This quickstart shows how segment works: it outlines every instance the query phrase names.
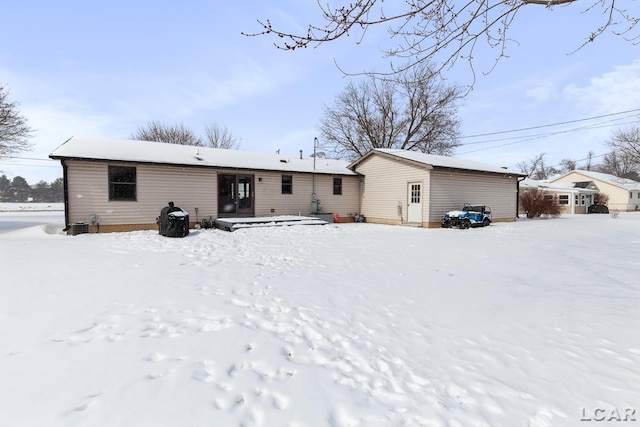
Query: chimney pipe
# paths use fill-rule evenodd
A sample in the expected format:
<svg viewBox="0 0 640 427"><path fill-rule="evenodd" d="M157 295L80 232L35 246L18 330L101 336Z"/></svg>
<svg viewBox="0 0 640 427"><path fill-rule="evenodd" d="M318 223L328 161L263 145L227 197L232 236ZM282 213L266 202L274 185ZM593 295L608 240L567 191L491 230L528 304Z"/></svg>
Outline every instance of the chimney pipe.
<svg viewBox="0 0 640 427"><path fill-rule="evenodd" d="M300 159L303 159L303 150L301 150L303 149L299 150L300 154Z"/></svg>

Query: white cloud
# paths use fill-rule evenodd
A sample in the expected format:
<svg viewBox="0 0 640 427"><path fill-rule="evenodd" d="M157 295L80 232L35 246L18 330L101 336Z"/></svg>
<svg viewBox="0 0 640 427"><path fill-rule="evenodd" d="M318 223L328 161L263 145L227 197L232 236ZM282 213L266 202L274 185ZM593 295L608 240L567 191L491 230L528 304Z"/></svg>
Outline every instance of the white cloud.
<svg viewBox="0 0 640 427"><path fill-rule="evenodd" d="M634 109L640 105L640 60L635 60L630 64L616 67L611 71L590 79L589 84L583 87L572 84L564 88L563 93L564 98L575 103L579 107L590 111L594 114L609 114Z"/></svg>
<svg viewBox="0 0 640 427"><path fill-rule="evenodd" d="M531 98L535 101L540 102L545 102L557 98L557 88L555 83L551 81L544 81L534 88L530 89L525 92L526 97Z"/></svg>

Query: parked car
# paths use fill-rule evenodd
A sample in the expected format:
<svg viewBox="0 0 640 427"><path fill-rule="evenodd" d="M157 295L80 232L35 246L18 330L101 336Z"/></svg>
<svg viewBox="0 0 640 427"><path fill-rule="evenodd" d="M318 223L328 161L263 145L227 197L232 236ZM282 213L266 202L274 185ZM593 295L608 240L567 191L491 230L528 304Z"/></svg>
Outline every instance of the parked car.
<svg viewBox="0 0 640 427"><path fill-rule="evenodd" d="M461 211L451 211L446 213L443 217L441 227L444 228L450 228L454 227L466 229L466 228L480 226L489 226L491 222L491 210L489 207L482 205L475 205L465 204Z"/></svg>
<svg viewBox="0 0 640 427"><path fill-rule="evenodd" d="M588 213L598 213L609 214L609 210L607 206L606 205L596 204L588 206Z"/></svg>

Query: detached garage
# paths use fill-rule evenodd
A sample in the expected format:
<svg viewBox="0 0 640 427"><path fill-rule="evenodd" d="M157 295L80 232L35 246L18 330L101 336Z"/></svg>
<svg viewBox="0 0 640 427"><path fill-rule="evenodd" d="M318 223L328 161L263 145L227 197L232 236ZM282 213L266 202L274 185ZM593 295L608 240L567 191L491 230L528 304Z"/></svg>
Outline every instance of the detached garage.
<svg viewBox="0 0 640 427"><path fill-rule="evenodd" d="M491 207L493 222L503 222L516 221L518 206L518 182L526 175L503 168L491 166L476 162L397 149L376 149L349 165L350 169L365 177L361 197L361 212L368 222L388 224L403 224L427 227L440 227L442 216L448 211L461 208L465 203L485 205Z"/></svg>

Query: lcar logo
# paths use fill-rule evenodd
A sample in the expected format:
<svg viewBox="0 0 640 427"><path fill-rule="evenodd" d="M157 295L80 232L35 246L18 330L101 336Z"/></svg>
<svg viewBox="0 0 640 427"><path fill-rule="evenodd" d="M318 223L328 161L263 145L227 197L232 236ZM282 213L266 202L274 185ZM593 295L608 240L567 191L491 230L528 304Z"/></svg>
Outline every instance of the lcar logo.
<svg viewBox="0 0 640 427"><path fill-rule="evenodd" d="M592 409L582 408L581 418L580 421L589 422L633 422L637 421L636 416L636 409L632 408L625 408L621 409L613 407L611 408L598 408Z"/></svg>

